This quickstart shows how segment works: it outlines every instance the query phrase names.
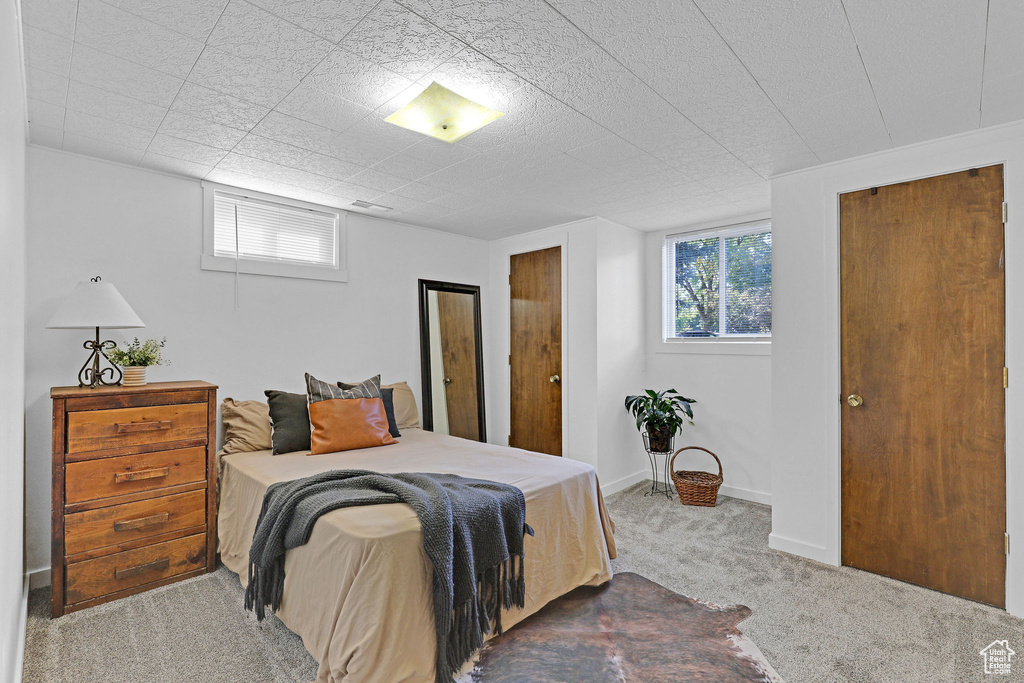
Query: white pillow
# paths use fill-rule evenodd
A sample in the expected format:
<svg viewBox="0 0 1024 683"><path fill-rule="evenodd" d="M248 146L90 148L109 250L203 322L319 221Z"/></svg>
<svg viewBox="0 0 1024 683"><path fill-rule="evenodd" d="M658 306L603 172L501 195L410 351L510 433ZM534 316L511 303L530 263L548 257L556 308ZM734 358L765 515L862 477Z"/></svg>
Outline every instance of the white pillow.
<svg viewBox="0 0 1024 683"><path fill-rule="evenodd" d="M420 427L419 418L415 396L413 392L405 381L392 384L384 385L380 388L393 388L393 400L396 424L399 430Z"/></svg>

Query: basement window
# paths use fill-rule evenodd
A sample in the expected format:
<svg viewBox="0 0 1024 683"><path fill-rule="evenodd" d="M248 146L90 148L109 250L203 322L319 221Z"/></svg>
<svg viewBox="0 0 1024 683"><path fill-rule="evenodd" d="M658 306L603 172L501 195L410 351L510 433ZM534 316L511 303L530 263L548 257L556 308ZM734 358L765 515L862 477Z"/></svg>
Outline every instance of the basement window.
<svg viewBox="0 0 1024 683"><path fill-rule="evenodd" d="M250 274L347 282L345 263L345 213L335 209L270 195L204 182L204 248L201 263L202 269Z"/></svg>
<svg viewBox="0 0 1024 683"><path fill-rule="evenodd" d="M762 221L708 231L666 236L663 248L663 340L667 342L701 342L770 341L772 322L772 235L770 222Z"/></svg>

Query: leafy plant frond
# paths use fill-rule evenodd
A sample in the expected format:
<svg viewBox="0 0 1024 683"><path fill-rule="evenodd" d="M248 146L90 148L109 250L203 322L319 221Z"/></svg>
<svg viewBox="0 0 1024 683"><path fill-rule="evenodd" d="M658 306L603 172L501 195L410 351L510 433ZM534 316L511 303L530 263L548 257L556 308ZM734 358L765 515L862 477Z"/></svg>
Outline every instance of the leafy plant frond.
<svg viewBox="0 0 1024 683"><path fill-rule="evenodd" d="M646 428L656 430L667 428L674 434L679 433L685 421L692 425L693 414L691 405L698 401L682 396L674 388L659 392L648 389L642 395L631 395L626 397L624 402L625 408L635 419L638 431L642 431ZM684 414L688 419L683 419Z"/></svg>
<svg viewBox="0 0 1024 683"><path fill-rule="evenodd" d="M165 365L169 363L162 357L162 350L166 343L166 337L160 340L152 339L141 342L136 336L131 343L125 342L125 348L114 348L107 354L111 362L122 367L146 367L154 365Z"/></svg>

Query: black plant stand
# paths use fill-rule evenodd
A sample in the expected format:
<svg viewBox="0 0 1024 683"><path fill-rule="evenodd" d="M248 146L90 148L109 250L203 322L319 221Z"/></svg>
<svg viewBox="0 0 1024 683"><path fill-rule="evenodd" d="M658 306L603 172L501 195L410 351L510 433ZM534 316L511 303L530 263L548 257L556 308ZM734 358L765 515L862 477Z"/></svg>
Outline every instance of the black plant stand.
<svg viewBox="0 0 1024 683"><path fill-rule="evenodd" d="M669 458L674 449L674 435L670 438L669 445L669 449L667 452L655 451L651 450L648 434L644 431L642 434L645 450L649 456L652 472L652 481L651 490L643 495L646 497L663 494L671 500L673 491L669 474ZM664 463L661 468L658 467L656 457L660 455L665 456ZM659 469L661 469L661 476L659 479Z"/></svg>

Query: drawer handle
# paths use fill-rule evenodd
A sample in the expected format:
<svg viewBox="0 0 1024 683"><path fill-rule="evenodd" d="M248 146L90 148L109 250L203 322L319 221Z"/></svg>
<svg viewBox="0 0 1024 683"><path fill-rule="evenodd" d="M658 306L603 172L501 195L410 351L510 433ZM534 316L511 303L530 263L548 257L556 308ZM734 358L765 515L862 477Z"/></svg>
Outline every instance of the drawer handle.
<svg viewBox="0 0 1024 683"><path fill-rule="evenodd" d="M169 476L169 467L156 468L122 473L115 473L114 478L116 483L122 483L141 480L160 478Z"/></svg>
<svg viewBox="0 0 1024 683"><path fill-rule="evenodd" d="M152 516L130 520L116 521L113 526L115 532L134 530L165 523L169 520L169 512L164 512Z"/></svg>
<svg viewBox="0 0 1024 683"><path fill-rule="evenodd" d="M129 434L134 433L167 430L171 429L172 425L172 421L168 420L162 421L147 421L127 423L116 423L117 434Z"/></svg>
<svg viewBox="0 0 1024 683"><path fill-rule="evenodd" d="M121 579L133 577L147 572L164 570L169 568L170 562L169 558L162 559L128 568L115 570L115 579Z"/></svg>

